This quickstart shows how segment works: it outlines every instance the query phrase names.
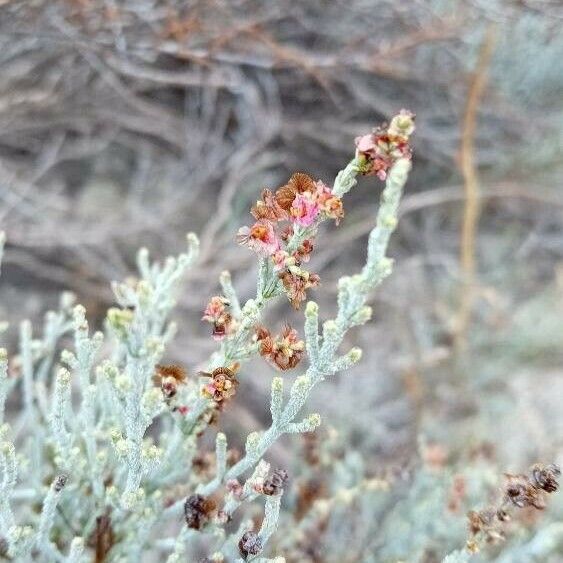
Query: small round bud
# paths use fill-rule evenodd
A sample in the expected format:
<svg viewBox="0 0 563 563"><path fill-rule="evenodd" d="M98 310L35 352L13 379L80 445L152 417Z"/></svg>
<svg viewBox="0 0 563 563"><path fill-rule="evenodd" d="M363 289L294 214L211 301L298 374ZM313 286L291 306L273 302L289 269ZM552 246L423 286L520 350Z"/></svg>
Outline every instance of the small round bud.
<svg viewBox="0 0 563 563"><path fill-rule="evenodd" d="M305 311L305 315L311 317L309 316L314 316L318 314L318 312L319 308L317 303L313 301L309 301L306 306Z"/></svg>
<svg viewBox="0 0 563 563"><path fill-rule="evenodd" d="M260 434L257 432L252 432L247 436L245 448L247 452L254 450L258 445L260 441Z"/></svg>
<svg viewBox="0 0 563 563"><path fill-rule="evenodd" d="M319 413L312 413L312 414L308 416L306 420L309 422L313 430L314 429L321 425L321 417Z"/></svg>
<svg viewBox="0 0 563 563"><path fill-rule="evenodd" d="M57 383L60 385L65 386L69 384L71 379L71 375L69 371L65 368L61 368L58 370L57 375Z"/></svg>
<svg viewBox="0 0 563 563"><path fill-rule="evenodd" d="M357 363L361 359L362 355L362 350L357 347L353 347L349 352L349 356L351 360L353 363Z"/></svg>

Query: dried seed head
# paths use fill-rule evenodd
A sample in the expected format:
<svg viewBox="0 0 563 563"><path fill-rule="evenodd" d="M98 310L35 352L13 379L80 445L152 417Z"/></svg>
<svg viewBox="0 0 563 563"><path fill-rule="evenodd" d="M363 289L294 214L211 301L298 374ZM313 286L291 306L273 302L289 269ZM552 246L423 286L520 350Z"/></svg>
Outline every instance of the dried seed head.
<svg viewBox="0 0 563 563"><path fill-rule="evenodd" d="M506 510L502 508L499 508L496 513L496 516L499 521L504 522L510 521L510 516Z"/></svg>
<svg viewBox="0 0 563 563"><path fill-rule="evenodd" d="M305 173L301 172L295 172L291 177L288 184L292 186L296 189L297 193L312 192L316 191L316 185L314 180L310 176Z"/></svg>
<svg viewBox="0 0 563 563"><path fill-rule="evenodd" d="M243 535L238 544L241 555L246 560L249 555L257 555L261 552L263 548L262 541L256 533L252 531L246 531Z"/></svg>
<svg viewBox="0 0 563 563"><path fill-rule="evenodd" d="M505 487L505 499L517 507L522 508L531 506L540 510L545 508L545 500L540 489L533 484L526 475L507 475L507 483Z"/></svg>
<svg viewBox="0 0 563 563"><path fill-rule="evenodd" d="M276 201L280 208L287 212L291 209L293 202L297 194L296 188L290 184L286 184L277 190L275 196Z"/></svg>
<svg viewBox="0 0 563 563"><path fill-rule="evenodd" d="M216 507L215 502L199 494L194 494L187 498L184 505L184 513L187 526L193 529L200 530L209 520Z"/></svg>
<svg viewBox="0 0 563 563"><path fill-rule="evenodd" d="M552 493L558 490L559 484L556 478L561 475L561 471L558 465L554 464L547 465L535 464L531 469L532 482L534 485L548 493Z"/></svg>
<svg viewBox="0 0 563 563"><path fill-rule="evenodd" d="M53 488L55 492L59 492L65 487L68 477L66 474L61 474L56 477L56 478L53 484Z"/></svg>

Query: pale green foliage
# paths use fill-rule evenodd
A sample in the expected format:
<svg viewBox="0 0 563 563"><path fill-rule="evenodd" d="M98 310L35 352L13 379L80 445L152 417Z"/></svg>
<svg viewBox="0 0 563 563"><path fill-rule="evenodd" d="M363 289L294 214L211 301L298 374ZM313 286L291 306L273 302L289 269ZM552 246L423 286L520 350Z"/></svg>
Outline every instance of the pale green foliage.
<svg viewBox="0 0 563 563"><path fill-rule="evenodd" d="M222 432L216 435L215 477L206 483L194 481L188 470L196 450L195 435L206 423L202 415L212 407L211 400L201 396L199 382L192 379L180 386L174 404L187 406L187 415L170 406L153 382L154 371L176 329L169 319L183 273L197 257L198 243L194 235L188 237L189 252L159 264L150 262L146 248L138 252L139 279L112 285L118 306L107 311L107 335L90 332L85 309L64 294L59 312L48 313L42 338L35 336L29 321L20 325L20 354L12 360L21 372L22 409L12 427L4 426L1 451L2 487L0 514L0 530L13 560L64 561L85 561L87 540L96 532L96 518L108 514L116 542L108 556L111 561L136 561L155 550L169 552L168 561L184 560L197 531L182 526L177 537L164 538L162 532L168 521L181 515L185 495L166 508L170 488L177 484L187 492L210 495L228 483L252 473L238 494L228 493L222 511L230 517L242 504L263 497L265 516L257 535L264 546L276 530L283 494L261 495L259 485L268 475L269 465L263 459L271 445L283 435L312 431L322 422L319 414L301 414L313 389L325 379L356 364L362 355L356 347L343 354L338 350L349 328L365 323L372 314L365 302L373 289L391 272L391 262L385 255L389 238L397 223L398 206L411 164L408 160L399 160L389 172L375 227L370 236L365 267L359 274L341 279L338 286L338 309L336 317L319 325L319 306L310 301L305 308L305 333L310 365L285 394L283 378L272 379L270 428L248 435L245 455L230 468L227 462L227 437ZM228 272L221 274L220 282L237 322L237 333L224 340L209 362L209 369L248 359L258 352L250 336L268 301L284 293L282 285L268 260L261 261L256 297L240 305ZM219 519L209 527L209 542L215 558L238 556L237 541L250 526L244 519L237 533L227 535ZM359 167L354 159L337 177L333 191L342 196L354 186ZM8 377L8 357L3 350L0 360L0 406L3 413L6 396L18 380ZM296 229L288 247L295 248L318 229L318 222L311 227ZM34 515L30 503L18 503L15 515L13 498L25 498L43 505L40 515ZM61 336L73 334L74 346L57 353ZM155 439L146 432L158 418L160 431ZM269 561L258 554L247 559Z"/></svg>

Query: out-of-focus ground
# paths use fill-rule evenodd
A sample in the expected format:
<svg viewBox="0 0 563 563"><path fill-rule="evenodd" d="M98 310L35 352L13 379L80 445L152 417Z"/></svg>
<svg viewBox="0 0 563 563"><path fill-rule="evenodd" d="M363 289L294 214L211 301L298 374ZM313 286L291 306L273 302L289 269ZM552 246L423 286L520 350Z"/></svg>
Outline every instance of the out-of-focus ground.
<svg viewBox="0 0 563 563"><path fill-rule="evenodd" d="M38 320L64 288L74 291L98 323L112 300L108 282L133 275L135 249L146 245L158 257L181 251L187 230L200 234L203 258L187 280L176 317L181 330L169 355L194 371L215 347L200 316L207 299L217 291L219 271L229 268L242 298L251 297L255 280L255 257L233 241L237 228L251 220L247 210L264 186L277 188L297 169L329 182L353 155L354 139L405 106L417 114L414 167L391 248L396 270L374 297L374 321L348 338L365 350L360 366L318 390L313 407L349 441L371 468L408 466L424 444L439 445L454 464L485 447L499 468L517 470L536 460L562 460L563 397L563 196L561 192L563 108L563 9L558 1L321 1L114 1L0 2L0 224L8 239L0 289L0 317L14 323L7 340L15 338L17 321L29 316ZM310 266L323 280L315 295L327 317L334 306L336 279L359 268L381 188L380 181L368 177L345 200L346 220L324 231ZM263 426L272 370L258 361L248 368L235 403L222 422L233 435ZM474 201L465 197L473 172L478 176L480 216L461 258L462 226ZM273 328L299 318L281 301L268 316ZM287 441L272 453L277 460L296 453ZM475 260L475 274L466 266Z"/></svg>

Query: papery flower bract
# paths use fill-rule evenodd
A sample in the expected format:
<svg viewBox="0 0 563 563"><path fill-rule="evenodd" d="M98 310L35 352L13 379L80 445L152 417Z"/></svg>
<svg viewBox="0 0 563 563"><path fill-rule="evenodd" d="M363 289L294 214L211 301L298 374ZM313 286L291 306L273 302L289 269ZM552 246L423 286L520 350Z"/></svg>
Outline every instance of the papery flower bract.
<svg viewBox="0 0 563 563"><path fill-rule="evenodd" d="M336 196L332 196L325 201L322 209L326 216L334 220L338 226L340 219L344 218L344 211L342 202L341 198Z"/></svg>
<svg viewBox="0 0 563 563"><path fill-rule="evenodd" d="M301 194L297 194L290 209L290 215L295 224L305 227L312 225L318 216L320 211L320 207L314 196L308 192Z"/></svg>
<svg viewBox="0 0 563 563"><path fill-rule="evenodd" d="M276 234L272 223L264 219L260 219L251 227L241 227L238 232L237 237L237 241L241 244L246 245L257 253L262 256L270 256L280 248L280 242Z"/></svg>

